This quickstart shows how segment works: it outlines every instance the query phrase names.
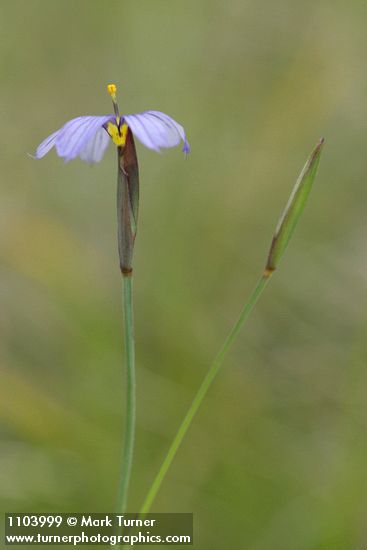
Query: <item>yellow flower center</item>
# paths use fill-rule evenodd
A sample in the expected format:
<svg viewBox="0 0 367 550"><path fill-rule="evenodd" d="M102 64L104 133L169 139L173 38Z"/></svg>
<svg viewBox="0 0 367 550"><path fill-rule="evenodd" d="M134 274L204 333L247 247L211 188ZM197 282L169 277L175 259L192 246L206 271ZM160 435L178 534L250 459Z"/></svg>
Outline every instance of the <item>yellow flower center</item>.
<svg viewBox="0 0 367 550"><path fill-rule="evenodd" d="M128 128L127 124L125 123L119 128L115 123L109 122L107 126L107 130L115 145L120 146L124 146L126 142L126 140Z"/></svg>

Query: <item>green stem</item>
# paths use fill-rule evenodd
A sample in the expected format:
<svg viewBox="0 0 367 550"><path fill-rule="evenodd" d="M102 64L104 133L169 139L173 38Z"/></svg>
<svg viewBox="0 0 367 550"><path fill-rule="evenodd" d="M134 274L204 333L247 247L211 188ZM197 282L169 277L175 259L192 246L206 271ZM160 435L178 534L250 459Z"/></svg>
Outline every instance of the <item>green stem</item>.
<svg viewBox="0 0 367 550"><path fill-rule="evenodd" d="M222 364L226 354L231 347L262 293L270 278L272 272L266 272L259 280L250 297L242 310L238 319L232 328L225 341L221 349L215 358L200 387L174 439L148 493L141 509L140 515L142 516L148 513L157 494L164 478L186 433L192 422L199 408Z"/></svg>
<svg viewBox="0 0 367 550"><path fill-rule="evenodd" d="M135 387L136 387L135 374L135 360L134 341L133 318L132 293L132 274L128 276L124 276L123 281L124 301L123 299L124 321L125 355L127 374L127 390L126 411L125 426L124 445L122 458L121 475L117 506L117 512L122 513L126 512L129 485L131 474L133 456L135 432L136 402Z"/></svg>

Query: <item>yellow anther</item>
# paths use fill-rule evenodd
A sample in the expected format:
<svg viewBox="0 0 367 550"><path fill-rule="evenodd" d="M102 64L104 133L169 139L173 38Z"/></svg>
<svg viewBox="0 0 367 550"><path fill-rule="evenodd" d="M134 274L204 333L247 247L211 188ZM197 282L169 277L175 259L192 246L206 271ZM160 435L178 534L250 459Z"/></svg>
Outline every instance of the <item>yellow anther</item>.
<svg viewBox="0 0 367 550"><path fill-rule="evenodd" d="M125 122L121 127L120 129L121 137L123 140L123 144L127 143L126 142L127 134L128 130L128 126Z"/></svg>
<svg viewBox="0 0 367 550"><path fill-rule="evenodd" d="M111 95L116 94L117 90L117 86L114 84L108 84L107 89L109 94Z"/></svg>
<svg viewBox="0 0 367 550"><path fill-rule="evenodd" d="M117 100L116 96L117 88L116 84L108 84L107 89L107 90L110 95L114 105L115 105L115 110L117 107Z"/></svg>
<svg viewBox="0 0 367 550"><path fill-rule="evenodd" d="M107 90L111 97L113 103L113 107L116 119L116 123L118 128L120 127L120 120L119 109L118 107L116 94L117 92L117 86L112 83L107 85Z"/></svg>
<svg viewBox="0 0 367 550"><path fill-rule="evenodd" d="M126 123L124 123L119 130L118 126L111 122L109 122L107 126L107 130L114 143L118 146L124 146L126 142L128 127Z"/></svg>

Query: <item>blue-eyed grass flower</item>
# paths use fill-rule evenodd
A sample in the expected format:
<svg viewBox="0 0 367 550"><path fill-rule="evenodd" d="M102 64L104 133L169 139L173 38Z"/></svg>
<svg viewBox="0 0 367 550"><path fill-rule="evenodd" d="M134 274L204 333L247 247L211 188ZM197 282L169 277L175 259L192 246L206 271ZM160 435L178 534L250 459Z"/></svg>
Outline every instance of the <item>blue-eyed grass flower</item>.
<svg viewBox="0 0 367 550"><path fill-rule="evenodd" d="M127 374L127 389L124 443L117 512L126 512L128 491L132 465L135 431L135 413L136 407L135 384L135 354L133 324L132 285L132 264L134 244L137 230L137 225L139 194L139 172L134 137L148 148L158 152L163 148L172 148L183 142L183 152L188 154L190 147L183 127L169 116L159 111L146 111L129 115L120 115L117 99L117 88L115 84L108 84L107 89L112 99L114 114L98 116L80 116L69 121L58 130L46 138L37 148L34 158L41 160L54 146L58 155L68 161L79 157L90 164L101 161L110 141L117 147L118 170L117 191L118 244L121 271L124 283L124 317L125 351Z"/></svg>

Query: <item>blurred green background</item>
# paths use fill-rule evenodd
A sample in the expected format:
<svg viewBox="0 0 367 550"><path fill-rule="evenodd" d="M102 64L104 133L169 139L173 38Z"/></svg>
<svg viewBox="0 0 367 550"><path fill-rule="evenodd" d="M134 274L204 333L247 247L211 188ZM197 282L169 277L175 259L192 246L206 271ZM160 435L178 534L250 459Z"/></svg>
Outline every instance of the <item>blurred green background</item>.
<svg viewBox="0 0 367 550"><path fill-rule="evenodd" d="M116 154L111 146L102 163L91 168L78 160L65 165L53 152L39 163L27 157L42 139L75 115L111 113L106 83L118 83L120 109L128 114L149 108L165 111L185 126L193 150L187 162L178 148L160 156L138 145L141 177L141 208L135 260L135 293L138 384L138 427L131 495L131 511L139 507L196 389L263 267L274 227L296 178L317 140L325 135L326 143L316 184L304 216L279 270L229 356L166 478L153 510L195 513L195 548L263 550L350 550L367 548L367 406L366 274L367 8L365 1L158 0L53 0L4 0L0 8L1 52L1 168L0 207L1 300L0 473L1 509L8 511L113 511L116 493L124 406L121 288L117 256L115 208Z"/></svg>

